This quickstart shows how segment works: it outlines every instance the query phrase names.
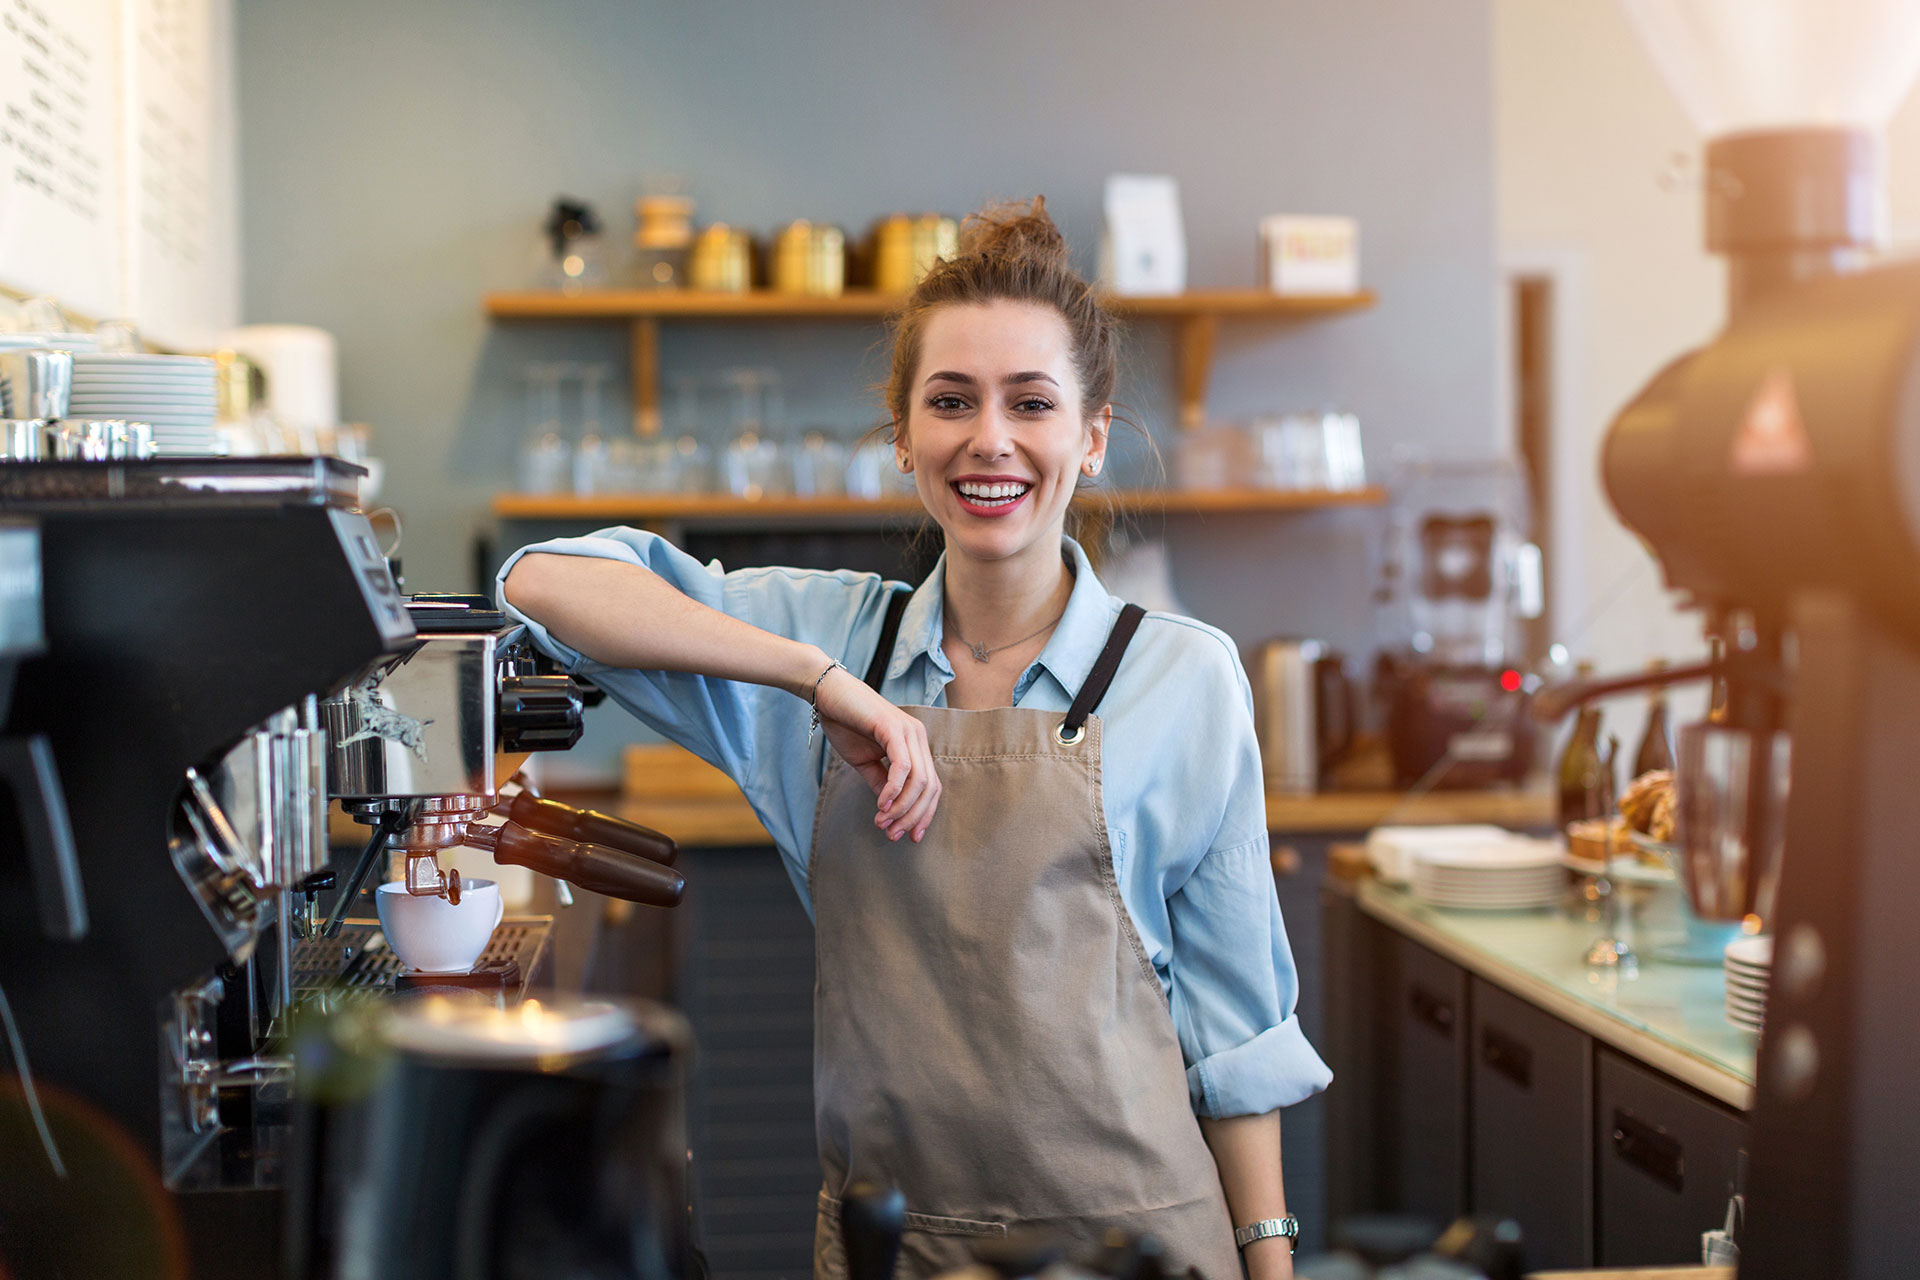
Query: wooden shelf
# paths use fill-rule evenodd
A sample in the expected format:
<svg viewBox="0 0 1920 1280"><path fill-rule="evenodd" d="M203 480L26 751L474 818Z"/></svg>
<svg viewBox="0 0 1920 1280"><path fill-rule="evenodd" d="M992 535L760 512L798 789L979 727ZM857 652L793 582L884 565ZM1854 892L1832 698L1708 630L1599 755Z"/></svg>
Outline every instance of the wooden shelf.
<svg viewBox="0 0 1920 1280"><path fill-rule="evenodd" d="M743 795L726 775L682 748L671 744L628 745L623 759L623 786L617 815L661 831L686 845L735 845L771 842ZM1266 799L1269 830L1277 836L1363 832L1387 819L1403 824L1480 823L1525 828L1552 822L1556 800L1544 785L1522 789L1433 792L1411 799L1398 792L1325 792L1306 796L1269 792Z"/></svg>
<svg viewBox="0 0 1920 1280"><path fill-rule="evenodd" d="M602 320L656 318L770 319L879 318L905 302L905 295L854 289L832 298L757 291L738 293L679 290L595 290L576 293L542 292L497 292L486 295L484 308L491 318L525 320ZM1258 290L1203 290L1162 297L1111 297L1105 300L1121 315L1175 319L1206 315L1302 317L1363 310L1375 304L1372 291L1333 295L1280 295Z"/></svg>
<svg viewBox="0 0 1920 1280"><path fill-rule="evenodd" d="M924 515L918 497L904 496L879 499L774 497L755 500L717 494L639 494L584 497L513 494L499 494L492 501L493 514L503 519L550 520L620 520L642 523L702 521L827 521L834 520L911 521ZM1114 505L1126 513L1217 514L1302 511L1338 507L1378 506L1385 502L1384 488L1369 487L1348 491L1220 490L1114 491Z"/></svg>
<svg viewBox="0 0 1920 1280"><path fill-rule="evenodd" d="M498 320L539 321L624 321L631 326L631 369L636 434L651 436L660 431L659 328L661 320L832 320L877 321L904 302L904 295L856 289L831 298L761 291L737 293L679 290L607 290L573 292L492 292L483 299L487 315ZM1372 308L1377 298L1372 291L1327 295L1279 295L1263 290L1200 290L1162 297L1111 297L1106 300L1122 316L1171 321L1176 327L1176 364L1180 425L1193 430L1206 422L1206 398L1219 322L1224 318L1284 321L1325 317Z"/></svg>

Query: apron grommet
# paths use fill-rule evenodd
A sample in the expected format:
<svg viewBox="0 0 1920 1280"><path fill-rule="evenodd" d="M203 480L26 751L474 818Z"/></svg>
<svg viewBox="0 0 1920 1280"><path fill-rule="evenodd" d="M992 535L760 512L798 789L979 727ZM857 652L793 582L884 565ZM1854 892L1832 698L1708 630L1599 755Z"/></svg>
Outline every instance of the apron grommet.
<svg viewBox="0 0 1920 1280"><path fill-rule="evenodd" d="M1070 729L1064 721L1055 731L1056 740L1063 746L1075 746L1084 739L1086 732L1085 723Z"/></svg>

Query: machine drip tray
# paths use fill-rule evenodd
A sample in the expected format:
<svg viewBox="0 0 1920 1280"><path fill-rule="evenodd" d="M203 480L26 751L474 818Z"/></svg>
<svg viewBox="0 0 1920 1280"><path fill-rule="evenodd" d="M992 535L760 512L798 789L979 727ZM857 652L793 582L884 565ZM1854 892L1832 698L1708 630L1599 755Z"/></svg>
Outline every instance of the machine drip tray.
<svg viewBox="0 0 1920 1280"><path fill-rule="evenodd" d="M402 972L391 981L396 992L415 992L451 987L491 990L517 990L522 984L522 976L518 965L513 959L497 963L483 962L467 973L451 973L431 974L412 972Z"/></svg>
<svg viewBox="0 0 1920 1280"><path fill-rule="evenodd" d="M502 993L509 1004L522 997L530 981L539 980L549 958L553 929L552 916L507 916L495 930L490 943L472 973L423 975L409 970L387 946L377 920L351 918L343 922L339 937L303 939L294 954L294 983L297 991L340 990L374 993L404 991L414 995L425 989L453 987Z"/></svg>

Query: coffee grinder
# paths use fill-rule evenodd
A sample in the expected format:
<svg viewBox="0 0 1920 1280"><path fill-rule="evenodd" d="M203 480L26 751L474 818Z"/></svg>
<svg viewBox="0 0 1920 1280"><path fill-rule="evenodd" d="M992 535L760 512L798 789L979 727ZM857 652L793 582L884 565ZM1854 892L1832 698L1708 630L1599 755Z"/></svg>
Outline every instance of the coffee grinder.
<svg viewBox="0 0 1920 1280"><path fill-rule="evenodd" d="M1743 1280L1886 1276L1910 1272L1920 1239L1909 1191L1920 1182L1920 1111L1908 1085L1920 1041L1920 947L1912 921L1920 799L1911 771L1920 754L1920 264L1865 266L1884 229L1879 132L1920 68L1920 10L1867 3L1671 5L1632 0L1624 6L1683 101L1710 136L1705 163L1708 245L1729 258L1729 323L1714 340L1663 368L1610 426L1601 465L1606 491L1622 521L1640 535L1728 652L1725 661L1665 673L1668 681L1711 674L1725 683L1724 719L1682 733L1679 823L1683 875L1697 911L1722 919L1758 913L1776 937L1765 1030L1759 1045ZM1643 676L1595 683L1558 702L1649 684Z"/></svg>
<svg viewBox="0 0 1920 1280"><path fill-rule="evenodd" d="M1418 460L1399 463L1390 485L1393 497L1382 538L1376 605L1381 644L1374 671L1375 696L1383 708L1397 787L1480 788L1525 781L1534 762L1536 730L1528 715L1517 623L1541 613L1540 553L1526 538L1529 508L1524 478L1511 459Z"/></svg>

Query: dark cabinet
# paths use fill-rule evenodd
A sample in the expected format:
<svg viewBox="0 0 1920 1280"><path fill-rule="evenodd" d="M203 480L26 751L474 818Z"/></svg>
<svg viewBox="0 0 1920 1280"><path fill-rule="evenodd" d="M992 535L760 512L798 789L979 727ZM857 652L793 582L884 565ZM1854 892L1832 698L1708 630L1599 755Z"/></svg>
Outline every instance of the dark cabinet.
<svg viewBox="0 0 1920 1280"><path fill-rule="evenodd" d="M1729 1199L1735 1191L1748 1128L1743 1117L1603 1047L1597 1053L1596 1134L1596 1264L1610 1267L1698 1263L1701 1232L1723 1225Z"/></svg>
<svg viewBox="0 0 1920 1280"><path fill-rule="evenodd" d="M1392 1115L1388 1148L1381 1153L1393 1209L1426 1217L1443 1224L1466 1211L1468 980L1465 970L1421 946L1395 934L1386 969L1386 1052L1382 1066L1386 1100Z"/></svg>
<svg viewBox="0 0 1920 1280"><path fill-rule="evenodd" d="M1469 1110L1470 1192L1473 1211L1516 1219L1525 1234L1527 1265L1537 1269L1586 1267L1592 1260L1592 1043L1584 1033L1476 977L1470 981L1471 1020Z"/></svg>

